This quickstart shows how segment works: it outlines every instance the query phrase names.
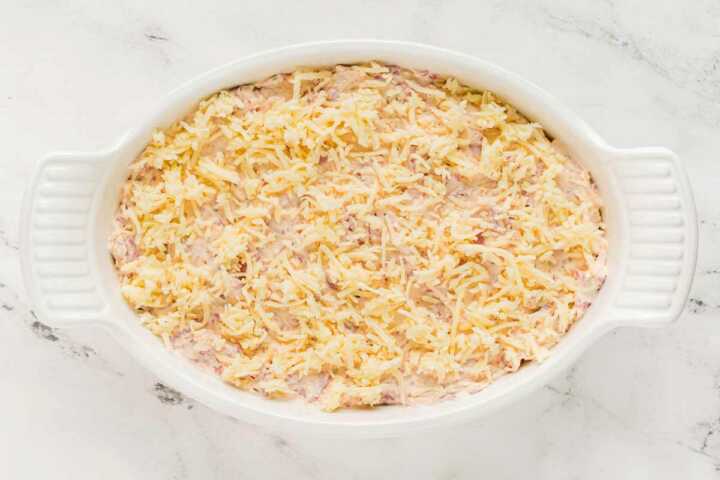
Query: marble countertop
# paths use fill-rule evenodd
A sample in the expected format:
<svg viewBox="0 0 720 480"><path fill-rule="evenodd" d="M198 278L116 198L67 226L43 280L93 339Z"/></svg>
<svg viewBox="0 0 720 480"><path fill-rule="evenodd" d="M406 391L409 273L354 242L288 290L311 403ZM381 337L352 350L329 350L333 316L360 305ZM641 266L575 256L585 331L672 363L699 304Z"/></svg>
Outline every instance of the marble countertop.
<svg viewBox="0 0 720 480"><path fill-rule="evenodd" d="M5 4L0 22L0 144L0 412L0 478L95 479L155 478L160 479L290 478L305 479L365 478L460 479L468 478L637 479L715 478L720 475L720 248L711 247L720 240L720 5L716 0L687 2L617 1L530 0L488 2L424 0L332 2L317 1L203 2L172 8L177 2L128 0L113 2L37 0ZM700 223L699 263L689 307L674 326L651 330L628 328L614 331L592 347L565 375L498 414L474 423L399 439L341 442L319 438L285 438L224 417L160 384L104 332L88 329L61 331L42 325L33 316L22 287L18 256L18 219L21 196L34 162L53 149L93 150L109 145L146 113L167 90L212 67L259 50L296 42L345 37L376 37L426 42L480 56L529 78L564 101L615 146L667 146L685 160L698 203Z"/></svg>

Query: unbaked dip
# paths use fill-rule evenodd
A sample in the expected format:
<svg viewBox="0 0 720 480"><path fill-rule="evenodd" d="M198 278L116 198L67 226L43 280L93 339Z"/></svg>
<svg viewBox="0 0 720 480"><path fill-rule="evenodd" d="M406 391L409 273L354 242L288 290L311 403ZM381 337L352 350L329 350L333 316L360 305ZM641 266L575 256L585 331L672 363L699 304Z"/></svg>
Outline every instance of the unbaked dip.
<svg viewBox="0 0 720 480"><path fill-rule="evenodd" d="M350 407L427 403L472 393L530 361L541 361L589 307L606 277L606 235L598 192L588 171L550 140L540 124L532 122L492 93L467 87L455 79L378 63L303 69L214 93L178 122L155 132L151 141L130 166L108 243L124 297L143 325L170 347L238 388L276 398L301 398L329 411Z"/></svg>

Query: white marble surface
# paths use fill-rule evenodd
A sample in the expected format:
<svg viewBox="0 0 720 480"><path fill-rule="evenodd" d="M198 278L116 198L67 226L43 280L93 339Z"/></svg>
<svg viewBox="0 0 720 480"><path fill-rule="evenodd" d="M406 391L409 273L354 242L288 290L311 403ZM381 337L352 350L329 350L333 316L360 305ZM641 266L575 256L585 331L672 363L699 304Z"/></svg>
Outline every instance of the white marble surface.
<svg viewBox="0 0 720 480"><path fill-rule="evenodd" d="M459 479L465 478L640 479L712 478L720 475L720 249L712 245L720 240L720 4L715 0L675 1L455 1L425 0L330 2L313 1L203 2L173 7L178 2L102 1L66 1L3 2L0 28L0 376L0 479L192 479L261 478L266 475L304 479L366 478ZM492 417L473 424L402 439L348 442L310 438L283 438L229 419L163 388L107 335L95 330L54 331L36 323L26 302L18 265L18 217L20 199L34 161L53 149L92 150L109 144L144 115L167 90L211 67L258 50L295 42L344 37L376 37L422 41L478 55L526 76L565 101L616 146L664 145L676 151L686 162L696 194L701 222L699 266L689 307L677 324L660 330L622 329L614 332L592 347L566 376Z"/></svg>

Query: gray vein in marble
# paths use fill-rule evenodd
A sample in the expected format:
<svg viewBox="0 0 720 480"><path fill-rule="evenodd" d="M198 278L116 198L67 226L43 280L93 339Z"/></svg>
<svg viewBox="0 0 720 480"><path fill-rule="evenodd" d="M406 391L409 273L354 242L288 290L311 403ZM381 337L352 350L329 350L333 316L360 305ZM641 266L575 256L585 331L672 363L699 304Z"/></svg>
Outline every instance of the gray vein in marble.
<svg viewBox="0 0 720 480"><path fill-rule="evenodd" d="M568 406L571 402L575 402L581 405L589 406L603 413L613 421L627 430L642 434L644 432L638 432L628 424L626 420L610 409L595 399L578 394L574 389L571 381L567 389L563 390L557 388L552 385L546 385L546 389L563 397L561 404L561 406Z"/></svg>
<svg viewBox="0 0 720 480"><path fill-rule="evenodd" d="M701 439L699 443L699 447L693 450L712 459L715 465L716 470L720 470L720 434L720 416L718 416L710 421L699 422L696 426L701 429ZM713 387L717 394L720 394L720 371L716 371L713 375Z"/></svg>
<svg viewBox="0 0 720 480"><path fill-rule="evenodd" d="M194 407L190 400L181 393L174 389L159 382L156 382L153 387L154 393L156 397L162 404L171 406L182 405L186 406L186 408L190 410Z"/></svg>
<svg viewBox="0 0 720 480"><path fill-rule="evenodd" d="M0 245L1 245L8 248L12 250L19 251L19 247L16 243L11 241L4 230L0 230Z"/></svg>
<svg viewBox="0 0 720 480"><path fill-rule="evenodd" d="M563 381L567 385L563 388L558 388L555 384L559 382L554 382L545 386L546 389L563 397L561 404L562 406L566 406L575 396L575 388L574 383L575 379L576 367L572 366L565 375Z"/></svg>
<svg viewBox="0 0 720 480"><path fill-rule="evenodd" d="M633 59L645 64L657 74L679 88L687 89L707 100L715 102L720 98L720 48L715 50L709 57L688 58L669 48L662 48L660 53L655 52L645 40L621 29L617 21L612 17L608 23L603 23L593 18L584 18L570 14L560 14L545 8L540 10L547 20L547 25L558 31L579 35L587 39L603 43L624 52Z"/></svg>
<svg viewBox="0 0 720 480"><path fill-rule="evenodd" d="M176 463L178 467L178 472L174 473L172 479L175 480L182 480L188 478L188 471L186 463L184 457L180 451L175 451L175 457Z"/></svg>
<svg viewBox="0 0 720 480"><path fill-rule="evenodd" d="M148 40L153 41L166 41L170 40L167 37L160 35L152 33L145 33L145 36Z"/></svg>
<svg viewBox="0 0 720 480"><path fill-rule="evenodd" d="M601 413L625 430L641 436L649 441L658 441L669 442L708 459L712 462L715 469L720 471L720 456L713 453L711 449L713 440L717 441L720 446L720 416L711 422L701 422L697 425L702 428L702 434L698 446L691 445L680 440L668 439L663 436L655 437L648 432L637 429L621 416L594 398L583 395L578 392L575 383L576 367L572 367L560 382L554 382L543 388L562 397L560 406L565 407L579 406L590 407ZM720 371L715 376L715 390L720 386ZM543 412L543 415L557 406L553 405ZM566 383L565 387L558 387L556 383Z"/></svg>
<svg viewBox="0 0 720 480"><path fill-rule="evenodd" d="M143 36L152 47L151 50L152 50L160 55L164 64L168 65L172 63L172 59L170 53L166 47L171 43L169 39L166 35L162 34L160 30L156 28L152 28L143 32ZM139 48L147 48L142 45L138 44ZM134 40L133 43L137 44Z"/></svg>
<svg viewBox="0 0 720 480"><path fill-rule="evenodd" d="M28 315L23 315L23 320L29 325L31 332L41 339L58 344L63 352L75 358L82 359L87 359L97 356L97 352L91 347L77 342L71 339L64 334L39 321L35 313L31 309ZM121 376L121 372L113 371L117 375ZM101 363L106 363L103 359Z"/></svg>
<svg viewBox="0 0 720 480"><path fill-rule="evenodd" d="M59 340L59 337L54 333L54 329L44 324L37 320L35 320L30 324L30 328L33 333L40 338L48 341L55 342ZM31 312L33 318L37 318L33 312Z"/></svg>
<svg viewBox="0 0 720 480"><path fill-rule="evenodd" d="M720 430L720 418L713 420L713 423L702 422L698 425L706 427L706 431L703 436L699 451L706 454L711 438L714 437Z"/></svg>
<svg viewBox="0 0 720 480"><path fill-rule="evenodd" d="M715 309L720 308L720 305L710 304L704 300L695 297L691 297L688 301L688 312L695 314L699 314L704 312L708 309Z"/></svg>
<svg viewBox="0 0 720 480"><path fill-rule="evenodd" d="M74 340L66 334L58 331L40 321L33 310L29 309L19 299L19 295L5 284L0 281L0 308L6 313L8 318L19 318L37 338L56 345L65 354L71 357L82 360L92 359L91 364L105 371L117 376L124 376L121 372L114 368L108 361L103 358L91 347Z"/></svg>
<svg viewBox="0 0 720 480"><path fill-rule="evenodd" d="M687 444L681 441L675 441L674 444L688 450L689 451L709 459L713 464L713 466L716 471L720 471L720 458L719 458L708 453L702 448L697 448Z"/></svg>
<svg viewBox="0 0 720 480"><path fill-rule="evenodd" d="M69 337L65 334L41 322L32 310L20 310L14 305L5 301L2 308L10 315L21 320L33 334L37 338L55 345L59 348L62 353L78 360L90 361L88 365L96 367L106 372L111 373L116 376L123 376L123 374L115 368L106 360L102 357L91 347L78 342ZM9 311L6 307L10 307Z"/></svg>
<svg viewBox="0 0 720 480"><path fill-rule="evenodd" d="M545 14L549 20L548 24L557 30L569 33L576 33L588 39L599 41L612 47L619 48L625 51L634 59L646 63L657 73L665 78L670 79L670 74L667 68L648 55L638 44L636 40L631 36L619 30L615 22L609 27L602 24L594 20L581 19L571 16L565 17L554 14L552 12L545 10Z"/></svg>
<svg viewBox="0 0 720 480"><path fill-rule="evenodd" d="M711 423L702 423L698 425L704 428L702 439L698 447L693 446L681 441L664 438L662 436L656 437L647 432L638 429L633 426L625 419L612 410L608 408L596 399L582 395L576 392L572 385L572 380L566 389L560 389L552 385L545 386L545 389L564 397L561 403L562 406L568 406L572 401L579 406L591 407L595 410L602 413L608 418L625 430L634 434L639 435L649 441L659 441L668 442L688 450L711 460L715 469L720 469L720 457L712 454L708 451L709 444L711 439L720 432L720 417ZM568 380L570 374L564 378Z"/></svg>
<svg viewBox="0 0 720 480"><path fill-rule="evenodd" d="M102 19L95 18L82 25L89 32L105 41L110 40L118 46L125 46L160 57L165 65L172 64L172 58L166 46L172 43L161 27L154 22L144 18L140 11L129 14L132 20L119 25Z"/></svg>
<svg viewBox="0 0 720 480"><path fill-rule="evenodd" d="M318 466L312 457L300 451L286 439L277 435L268 435L271 439L276 452L277 452L295 465L310 478L318 478L321 473Z"/></svg>

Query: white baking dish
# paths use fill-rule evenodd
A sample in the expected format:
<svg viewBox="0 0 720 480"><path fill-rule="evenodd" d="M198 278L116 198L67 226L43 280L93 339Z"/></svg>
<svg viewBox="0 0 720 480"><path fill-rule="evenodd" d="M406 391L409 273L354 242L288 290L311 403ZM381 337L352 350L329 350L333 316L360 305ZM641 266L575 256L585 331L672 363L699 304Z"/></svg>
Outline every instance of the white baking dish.
<svg viewBox="0 0 720 480"><path fill-rule="evenodd" d="M663 148L617 149L610 146L558 101L532 84L496 66L473 57L432 47L402 42L361 40L305 44L261 53L226 65L191 81L169 95L151 115L113 147L101 152L51 154L37 166L24 201L21 227L22 265L26 286L39 319L53 327L92 325L104 327L125 347L170 386L222 412L242 420L288 431L315 431L353 436L385 436L480 417L546 383L555 373L569 366L588 345L610 330L623 325L646 326L664 325L677 318L686 302L696 262L697 244L696 214L688 180L675 154ZM163 347L160 341L143 328L122 299L106 245L121 185L125 180L127 166L144 147L154 128L167 126L192 108L199 99L220 89L260 79L301 66L359 62L373 59L454 76L469 85L497 92L565 144L569 152L592 172L604 199L609 242L609 276L594 304L542 364L533 364L503 378L477 394L429 406L394 407L324 413L299 401L272 401L231 387Z"/></svg>

